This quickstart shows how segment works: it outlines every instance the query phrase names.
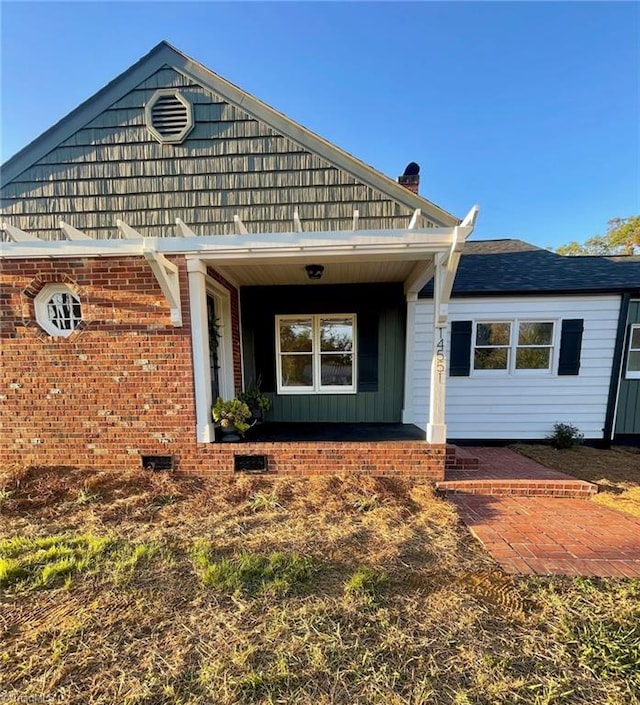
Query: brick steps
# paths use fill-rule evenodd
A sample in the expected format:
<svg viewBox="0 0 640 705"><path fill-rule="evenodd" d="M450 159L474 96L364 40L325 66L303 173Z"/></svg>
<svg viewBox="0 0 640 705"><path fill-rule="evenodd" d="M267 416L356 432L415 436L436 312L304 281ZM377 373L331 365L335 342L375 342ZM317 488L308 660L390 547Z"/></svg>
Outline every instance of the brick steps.
<svg viewBox="0 0 640 705"><path fill-rule="evenodd" d="M452 495L479 495L502 496L537 496L575 498L586 498L598 492L596 485L582 481L517 480L480 479L476 480L447 480L435 483L438 494L445 496Z"/></svg>
<svg viewBox="0 0 640 705"><path fill-rule="evenodd" d="M442 495L534 496L572 498L586 498L598 492L597 486L542 466L530 459L519 455L508 449L480 447L463 448L450 445L446 449L445 479L436 483L436 491Z"/></svg>

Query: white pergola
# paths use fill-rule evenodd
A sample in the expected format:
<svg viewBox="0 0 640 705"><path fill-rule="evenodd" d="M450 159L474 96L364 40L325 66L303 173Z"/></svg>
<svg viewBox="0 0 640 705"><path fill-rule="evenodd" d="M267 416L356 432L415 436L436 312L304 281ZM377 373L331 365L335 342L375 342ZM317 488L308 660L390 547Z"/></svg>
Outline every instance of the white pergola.
<svg viewBox="0 0 640 705"><path fill-rule="evenodd" d="M0 225L8 239L0 243L0 259L145 256L170 308L172 326L182 327L179 269L167 256L185 255L187 266L197 421L198 442L214 441L214 431L210 413L212 403L207 326L207 293L215 296L221 315L221 391L227 398L234 395L230 297L228 289L207 276L207 267L211 266L235 286L263 284L309 284L304 269L307 264L322 264L325 269L322 283L342 283L403 281L407 305L407 363L414 355L413 332L418 293L432 278L434 283L434 340L431 365L429 421L427 427L427 443L446 443L445 407L446 361L445 336L449 301L463 246L474 229L479 207L474 206L460 224L452 227L415 228L421 211L416 210L405 229L383 230L358 230L359 213L354 210L352 230L329 232L305 232L296 210L293 216L293 231L284 233L250 233L238 215L234 217L235 235L198 236L183 220L177 219L175 237L147 238L120 219L116 221L118 237L113 239L96 239L61 220L62 240L46 241L7 223ZM413 381L405 379L405 400Z"/></svg>

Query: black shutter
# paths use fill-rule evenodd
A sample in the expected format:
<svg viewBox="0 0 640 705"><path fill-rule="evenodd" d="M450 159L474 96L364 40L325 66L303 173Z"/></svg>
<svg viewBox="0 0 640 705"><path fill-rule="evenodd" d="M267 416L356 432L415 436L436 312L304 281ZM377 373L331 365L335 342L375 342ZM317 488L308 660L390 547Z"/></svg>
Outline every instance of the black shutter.
<svg viewBox="0 0 640 705"><path fill-rule="evenodd" d="M450 367L450 376L469 376L470 372L471 347L472 331L472 321L453 321L451 325Z"/></svg>
<svg viewBox="0 0 640 705"><path fill-rule="evenodd" d="M358 313L358 392L378 392L378 313L368 311Z"/></svg>
<svg viewBox="0 0 640 705"><path fill-rule="evenodd" d="M562 323L560 349L558 371L558 375L578 375L580 366L581 350L583 330L583 319L564 319Z"/></svg>
<svg viewBox="0 0 640 705"><path fill-rule="evenodd" d="M274 318L266 315L256 320L255 319L249 324L253 325L254 337L254 352L255 370L256 378L261 377L261 392L276 393L276 376L275 369L276 365L275 354L275 333Z"/></svg>

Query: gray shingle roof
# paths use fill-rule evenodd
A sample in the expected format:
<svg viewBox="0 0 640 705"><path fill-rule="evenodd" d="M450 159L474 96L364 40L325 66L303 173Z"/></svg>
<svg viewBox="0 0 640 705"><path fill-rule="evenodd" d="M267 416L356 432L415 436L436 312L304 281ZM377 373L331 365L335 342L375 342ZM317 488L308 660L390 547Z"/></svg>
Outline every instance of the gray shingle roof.
<svg viewBox="0 0 640 705"><path fill-rule="evenodd" d="M530 294L607 292L640 291L640 259L635 257L615 258L588 256L563 256L519 240L491 240L466 242L451 296L457 297L502 294ZM427 298L432 295L432 282L420 292L420 297Z"/></svg>

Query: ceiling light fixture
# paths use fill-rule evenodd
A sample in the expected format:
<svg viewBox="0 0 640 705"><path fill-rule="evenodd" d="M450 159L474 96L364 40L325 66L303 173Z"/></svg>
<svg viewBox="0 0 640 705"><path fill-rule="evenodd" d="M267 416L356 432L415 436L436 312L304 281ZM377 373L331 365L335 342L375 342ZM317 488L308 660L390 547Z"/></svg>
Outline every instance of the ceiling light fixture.
<svg viewBox="0 0 640 705"><path fill-rule="evenodd" d="M324 266L317 264L308 264L305 268L308 278L313 280L317 280L321 278L323 274L324 270Z"/></svg>

